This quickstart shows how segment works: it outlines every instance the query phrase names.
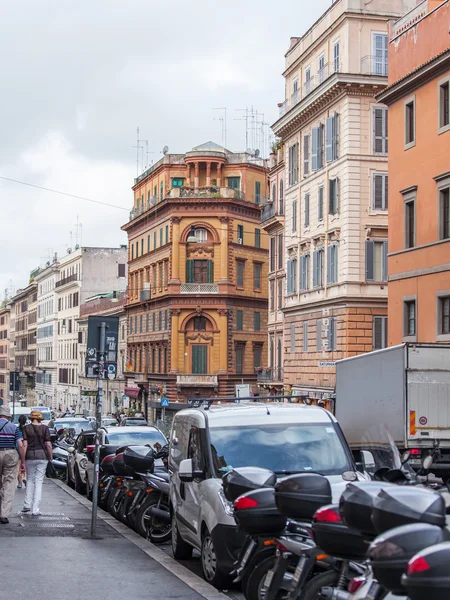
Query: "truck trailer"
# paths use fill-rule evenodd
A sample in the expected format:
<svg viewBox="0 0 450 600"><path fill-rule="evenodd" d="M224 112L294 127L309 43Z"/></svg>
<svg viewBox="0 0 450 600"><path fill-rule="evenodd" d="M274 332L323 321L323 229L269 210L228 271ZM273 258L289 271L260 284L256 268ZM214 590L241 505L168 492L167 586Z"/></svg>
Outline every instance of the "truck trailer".
<svg viewBox="0 0 450 600"><path fill-rule="evenodd" d="M450 477L450 345L407 343L341 360L336 363L336 400L335 413L339 423L353 451L367 449L367 433L376 425L385 425L400 451L411 450L411 466L419 468L423 457L432 453L435 459L432 468L436 474L444 478Z"/></svg>

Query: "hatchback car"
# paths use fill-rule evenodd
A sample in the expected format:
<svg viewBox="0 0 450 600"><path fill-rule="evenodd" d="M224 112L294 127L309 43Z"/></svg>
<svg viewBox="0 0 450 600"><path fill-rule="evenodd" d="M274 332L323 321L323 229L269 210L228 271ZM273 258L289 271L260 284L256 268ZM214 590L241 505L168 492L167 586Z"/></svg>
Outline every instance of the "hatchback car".
<svg viewBox="0 0 450 600"><path fill-rule="evenodd" d="M141 426L147 426L149 425L145 418L141 417L125 417L120 421L120 426L128 426L126 427L134 426L132 427Z"/></svg>

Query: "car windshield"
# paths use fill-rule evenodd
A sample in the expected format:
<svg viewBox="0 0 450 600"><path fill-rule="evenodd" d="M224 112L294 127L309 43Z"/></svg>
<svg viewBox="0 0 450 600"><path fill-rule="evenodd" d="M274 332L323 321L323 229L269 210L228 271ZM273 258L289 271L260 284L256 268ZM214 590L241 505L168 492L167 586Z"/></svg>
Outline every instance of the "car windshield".
<svg viewBox="0 0 450 600"><path fill-rule="evenodd" d="M62 429L74 429L76 435L83 431L87 431L92 429L93 424L89 421L82 421L72 420L62 421L56 420L54 426L57 432Z"/></svg>
<svg viewBox="0 0 450 600"><path fill-rule="evenodd" d="M336 475L352 469L340 438L333 424L280 424L271 425L257 425L210 428L211 449L216 476L221 477L234 467L253 466L269 469L279 474L288 474L306 472L315 472L325 475Z"/></svg>
<svg viewBox="0 0 450 600"><path fill-rule="evenodd" d="M122 446L123 445L149 445L157 450L159 449L156 444L163 446L168 443L161 432L157 430L133 432L128 431L124 428L118 428L117 432L108 432L106 443L109 444Z"/></svg>

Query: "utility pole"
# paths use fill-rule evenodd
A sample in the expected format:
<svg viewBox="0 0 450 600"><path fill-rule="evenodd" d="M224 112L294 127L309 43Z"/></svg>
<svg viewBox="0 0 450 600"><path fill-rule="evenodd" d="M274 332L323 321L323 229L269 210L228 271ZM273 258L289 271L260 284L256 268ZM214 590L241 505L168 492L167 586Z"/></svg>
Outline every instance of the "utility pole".
<svg viewBox="0 0 450 600"><path fill-rule="evenodd" d="M96 432L95 441L94 464L94 478L92 500L91 539L99 539L96 533L97 521L98 500L99 482L99 476L101 433L101 423L103 392L103 380L105 371L106 351L106 324L103 320L99 326L99 350L98 373L98 390L96 406Z"/></svg>

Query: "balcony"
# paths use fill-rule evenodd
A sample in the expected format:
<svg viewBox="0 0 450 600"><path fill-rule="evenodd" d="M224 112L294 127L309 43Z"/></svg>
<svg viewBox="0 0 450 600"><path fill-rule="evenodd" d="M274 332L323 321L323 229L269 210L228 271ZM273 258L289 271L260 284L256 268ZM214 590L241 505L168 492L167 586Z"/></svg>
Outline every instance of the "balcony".
<svg viewBox="0 0 450 600"><path fill-rule="evenodd" d="M218 284L212 283L181 283L180 288L180 294L218 294L219 292Z"/></svg>
<svg viewBox="0 0 450 600"><path fill-rule="evenodd" d="M57 282L55 287L57 288L61 287L66 284L72 282L77 281L77 274L75 273L73 274L68 276L62 279Z"/></svg>
<svg viewBox="0 0 450 600"><path fill-rule="evenodd" d="M365 75L388 76L388 61L387 57L384 57L368 55L361 58L361 73Z"/></svg>
<svg viewBox="0 0 450 600"><path fill-rule="evenodd" d="M272 383L283 383L283 369L280 367L261 367L257 369L257 384Z"/></svg>
<svg viewBox="0 0 450 600"><path fill-rule="evenodd" d="M218 379L217 375L193 374L187 375L177 375L176 385L182 387L218 387Z"/></svg>

